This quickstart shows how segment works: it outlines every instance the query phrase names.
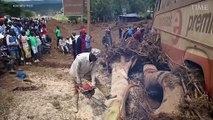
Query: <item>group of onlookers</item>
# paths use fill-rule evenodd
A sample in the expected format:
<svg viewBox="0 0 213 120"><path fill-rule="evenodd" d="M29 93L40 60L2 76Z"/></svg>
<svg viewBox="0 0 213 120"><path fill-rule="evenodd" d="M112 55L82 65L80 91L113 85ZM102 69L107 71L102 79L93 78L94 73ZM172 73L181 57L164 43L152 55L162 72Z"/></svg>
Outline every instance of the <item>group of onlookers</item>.
<svg viewBox="0 0 213 120"><path fill-rule="evenodd" d="M47 30L46 25L47 21L44 19L39 19L19 18L1 18L0 21L0 37L1 35L0 42L0 47L4 47L3 46L7 48L7 52L13 62L9 62L17 65L30 64L39 62L42 57L43 53L50 52L50 45L51 39L47 34ZM14 70L12 66L10 70Z"/></svg>
<svg viewBox="0 0 213 120"><path fill-rule="evenodd" d="M127 38L132 37L136 40L139 40L137 41L142 42L144 37L145 31L145 27L144 26L140 26L134 27L129 26L128 28L120 27L119 30L119 37L121 41L125 41Z"/></svg>
<svg viewBox="0 0 213 120"><path fill-rule="evenodd" d="M75 58L78 54L86 52L90 52L91 50L91 42L92 36L88 34L85 28L81 29L80 34L81 35L76 35L76 33L72 33L72 35L65 38L61 36L61 31L58 26L57 26L55 31L57 40L57 46L63 53L64 54L68 53L72 53L74 57ZM105 30L105 35L103 36L102 43L106 49L112 45L112 39L111 32L110 28Z"/></svg>
<svg viewBox="0 0 213 120"><path fill-rule="evenodd" d="M58 48L64 53L62 54L72 53L75 59L76 55L77 55L84 52L90 52L91 50L91 43L90 43L92 38L89 34L88 36L86 29L84 28L80 31L80 35L76 35L76 33L72 33L72 35L65 38L61 36L61 31L59 27L57 25L56 29L55 34L56 32L57 44L57 48Z"/></svg>
<svg viewBox="0 0 213 120"><path fill-rule="evenodd" d="M74 55L74 59L78 54L85 52L90 52L91 48L91 38L93 38L89 35L87 33L85 28L81 29L80 34L81 35L76 35L76 33L72 33L72 35L65 38L61 36L61 31L59 27L57 25L55 32L57 40L57 46L63 53L64 54L71 53ZM134 27L129 27L126 29L120 28L119 31L119 36L121 40L121 41L125 41L126 38L132 37L140 42L143 40L144 34L144 27L138 27L132 28ZM112 42L111 29L110 27L105 30L105 33L102 39L102 43L106 50L111 46L112 46Z"/></svg>
<svg viewBox="0 0 213 120"><path fill-rule="evenodd" d="M14 64L18 65L25 64L30 64L39 62L41 59L43 54L50 53L51 44L51 39L48 35L48 32L46 26L47 21L43 17L42 19L20 18L0 18L0 47L5 47L8 54L12 60L8 62L13 66ZM76 33L72 33L71 35L66 37L62 37L60 28L57 26L55 31L57 42L57 47L64 53L62 54L72 53L75 59L78 54L91 51L91 41L92 37L87 32L85 28L81 29L79 35L76 35ZM144 36L144 27L130 27L126 29L120 28L119 31L119 36L122 42L128 37L132 37L137 40L141 42ZM111 27L105 30L105 33L102 39L102 43L106 50L112 45ZM14 70L13 67L9 70ZM0 48L0 52L2 52L1 50Z"/></svg>

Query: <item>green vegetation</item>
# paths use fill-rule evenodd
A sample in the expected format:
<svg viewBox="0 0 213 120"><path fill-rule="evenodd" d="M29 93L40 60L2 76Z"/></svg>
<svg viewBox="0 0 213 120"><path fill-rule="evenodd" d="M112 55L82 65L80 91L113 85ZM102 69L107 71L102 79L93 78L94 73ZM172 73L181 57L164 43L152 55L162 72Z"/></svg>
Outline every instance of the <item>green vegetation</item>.
<svg viewBox="0 0 213 120"><path fill-rule="evenodd" d="M61 22L65 22L69 21L68 17L67 17L63 15L59 14L53 17L55 18L53 19L57 19L56 20Z"/></svg>
<svg viewBox="0 0 213 120"><path fill-rule="evenodd" d="M97 21L111 21L117 19L117 16L122 14L125 13L138 13L139 15L140 16L145 18L146 17L150 15L145 11L150 10L152 11L154 9L154 5L156 0L91 0L91 12L92 22ZM35 11L40 10L41 10L41 5L33 7L33 8L29 10L30 9L26 10L25 9L18 7L14 7L19 4L16 3L8 2L7 2L0 0L0 17L2 17L6 15L8 15L16 17L20 16L24 17L28 17L35 16L36 13L31 11L32 9L34 10L35 8ZM80 17L69 17L69 20L74 22L78 22L82 20L81 19ZM83 17L83 21L86 22L88 18L84 17ZM86 13L85 11L85 15L86 17Z"/></svg>
<svg viewBox="0 0 213 120"><path fill-rule="evenodd" d="M150 13L147 13L147 10L153 11L156 0L91 0L91 11L92 23L94 23L96 21L103 21L105 22L115 20L117 19L118 15L121 15L125 13L136 13L140 16L139 17L145 18L150 17ZM81 21L81 17L77 16L72 16L68 17L71 22L76 23L80 22ZM84 22L88 21L87 20L86 13L86 5L85 7L83 21Z"/></svg>
<svg viewBox="0 0 213 120"><path fill-rule="evenodd" d="M5 2L1 0L0 1L0 16L10 15L16 17L17 17L21 15L21 11L23 11L18 7L13 7L18 4L16 3L11 3Z"/></svg>
<svg viewBox="0 0 213 120"><path fill-rule="evenodd" d="M116 16L120 15L124 13L137 13L141 15L142 17L146 17L148 15L146 11L149 10L153 10L156 0L91 0L91 9L92 19L96 21L110 21L116 19Z"/></svg>
<svg viewBox="0 0 213 120"><path fill-rule="evenodd" d="M23 10L21 14L21 16L25 17L29 17L36 16L36 13L32 11L28 10Z"/></svg>
<svg viewBox="0 0 213 120"><path fill-rule="evenodd" d="M18 7L18 4L14 2L7 2L0 0L0 17L2 17L6 15L9 15L15 17L21 17L19 16L26 17L31 17L35 15L35 13L31 11L22 9L23 8Z"/></svg>

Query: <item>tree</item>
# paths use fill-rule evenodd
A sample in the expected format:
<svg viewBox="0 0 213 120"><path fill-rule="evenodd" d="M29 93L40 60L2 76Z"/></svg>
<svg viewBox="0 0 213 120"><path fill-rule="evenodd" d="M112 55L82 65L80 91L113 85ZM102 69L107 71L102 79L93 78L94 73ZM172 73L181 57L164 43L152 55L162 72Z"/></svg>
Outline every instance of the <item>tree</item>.
<svg viewBox="0 0 213 120"><path fill-rule="evenodd" d="M91 0L91 1L92 19L96 21L106 21L113 20L117 17L116 16L123 14L123 10L126 10L127 13L146 13L147 10L153 8L153 7L155 4L156 0Z"/></svg>
<svg viewBox="0 0 213 120"><path fill-rule="evenodd" d="M2 17L6 15L10 15L16 17L20 16L22 11L23 10L19 7L16 6L19 4L12 2L10 3L0 0L0 16L2 16Z"/></svg>
<svg viewBox="0 0 213 120"><path fill-rule="evenodd" d="M22 15L20 16L25 17L30 17L35 16L36 13L29 10L23 10L22 13Z"/></svg>
<svg viewBox="0 0 213 120"><path fill-rule="evenodd" d="M91 0L91 4L92 18L93 19L100 21L105 21L112 20L112 19L114 16L113 1L114 0Z"/></svg>

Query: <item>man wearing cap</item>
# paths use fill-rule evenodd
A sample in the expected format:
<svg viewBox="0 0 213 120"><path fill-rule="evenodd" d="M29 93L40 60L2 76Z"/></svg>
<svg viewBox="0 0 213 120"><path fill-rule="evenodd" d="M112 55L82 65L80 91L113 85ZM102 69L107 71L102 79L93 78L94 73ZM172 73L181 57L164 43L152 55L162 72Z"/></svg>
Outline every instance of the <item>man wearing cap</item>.
<svg viewBox="0 0 213 120"><path fill-rule="evenodd" d="M80 31L80 35L77 40L76 49L76 53L77 55L81 53L86 52L86 29L84 28Z"/></svg>
<svg viewBox="0 0 213 120"><path fill-rule="evenodd" d="M103 94L106 93L106 89L107 90L105 86L100 84L99 80L96 79L96 63L97 59L100 54L101 51L98 49L94 48L90 51L92 52L87 52L79 54L78 54L76 58L73 62L70 69L71 81L74 82L75 86L72 87L78 86L76 87L80 87L82 86L82 82L81 80L82 78L86 78L88 81L90 78L92 83L91 83L93 87L95 87L99 88L100 92L101 90ZM75 109L74 107L74 112L78 112L78 100L79 96L76 90L74 90L74 95L73 100L74 98L74 103ZM106 95L105 97L109 97L109 94L108 96Z"/></svg>

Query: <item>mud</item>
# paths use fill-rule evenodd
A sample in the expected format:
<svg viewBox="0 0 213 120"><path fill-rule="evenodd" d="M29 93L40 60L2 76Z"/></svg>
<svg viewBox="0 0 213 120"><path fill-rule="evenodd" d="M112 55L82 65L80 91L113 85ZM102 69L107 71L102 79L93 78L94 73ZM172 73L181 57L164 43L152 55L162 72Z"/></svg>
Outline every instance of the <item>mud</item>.
<svg viewBox="0 0 213 120"><path fill-rule="evenodd" d="M55 27L58 25L61 29L64 37L71 35L72 31L78 34L83 25L73 25L66 23L60 23L54 20L48 21L48 30L53 42L51 54L44 55L42 62L29 66L23 66L19 68L27 73L27 78L23 80L19 80L15 75L5 74L0 77L0 120L102 120L102 117L104 110L93 102L82 95L80 95L79 104L79 111L77 114L73 112L73 102L72 100L74 92L72 86L73 83L69 80L69 68L73 60L72 54L64 55L56 49ZM213 119L212 112L212 102L205 96L198 96L198 98L190 102L186 101L180 106L182 114L176 115L159 114L158 116L152 116L153 109L155 109L161 104L150 99L147 92L144 88L142 71L144 63L152 63L157 66L161 70L169 70L167 66L167 60L164 55L161 56L162 53L158 47L152 47L146 55L144 50L147 50L150 44L140 45L136 42L126 44L131 49L126 49L123 45L115 46L113 51L109 51L112 57L106 60L116 61L116 58L121 55L119 52L124 52L121 54L130 59L132 55L137 56L138 60L129 72L128 76L130 77L129 83L138 84L141 86L130 90L130 94L126 103L126 115L129 120L135 120L142 119L146 120L151 119L161 120L178 119L194 119L198 118L194 113L184 112L196 109L201 113L201 117L205 119ZM104 51L101 40L107 27L112 27L112 36L115 43L119 41L118 36L118 26L114 23L109 23L105 24L98 24L91 27L91 34L93 38L91 45ZM98 73L98 79L101 79L101 82L110 88L110 84L111 74L107 72L108 68L104 67L103 69L101 64ZM103 102L106 101L98 89L96 90L95 97ZM140 23L132 23L135 25L142 24ZM129 26L128 25L119 25L123 27ZM102 61L106 67L106 61ZM194 94L192 90L189 95ZM184 72L179 73L183 76ZM182 77L186 79L188 78Z"/></svg>
<svg viewBox="0 0 213 120"><path fill-rule="evenodd" d="M44 55L40 63L18 67L22 70L27 73L27 78L23 80L18 79L15 74L13 75L7 73L1 76L0 77L0 120L101 120L101 116L103 113L103 109L98 106L93 102L82 95L80 95L79 102L79 111L77 114L73 112L73 100L72 102L73 92L72 83L69 78L69 69L73 60L73 56L69 54L64 55L55 48L56 42L54 31L56 25L60 25L62 32L63 36L69 35L73 32L79 32L81 25L73 25L75 26L65 24L63 25L54 20L48 22L48 28L49 34L52 38L52 49L51 54ZM103 83L109 83L110 81L108 78L107 74L100 74L97 78L101 78ZM103 96L97 88L94 96L98 99L104 102ZM101 48L101 41L98 41L102 35L103 34L97 34L100 36L98 39L95 35L93 40L97 40L97 43L92 42L92 45L96 46L95 44ZM104 32L105 28L101 31ZM103 73L103 71L99 71Z"/></svg>

